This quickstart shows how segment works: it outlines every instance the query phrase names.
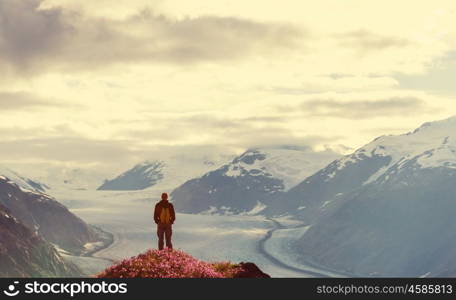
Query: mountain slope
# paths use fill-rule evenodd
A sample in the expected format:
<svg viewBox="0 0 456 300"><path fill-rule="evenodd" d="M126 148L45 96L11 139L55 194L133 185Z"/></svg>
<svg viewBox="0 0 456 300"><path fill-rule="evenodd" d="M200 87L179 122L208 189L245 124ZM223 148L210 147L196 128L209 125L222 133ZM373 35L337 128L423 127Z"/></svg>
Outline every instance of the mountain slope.
<svg viewBox="0 0 456 300"><path fill-rule="evenodd" d="M161 161L153 161L151 162L147 161L133 167L133 168L123 173L114 179L105 181L97 190L142 190L152 186L156 184L164 178L164 174L163 170L165 166L165 163Z"/></svg>
<svg viewBox="0 0 456 300"><path fill-rule="evenodd" d="M6 177L0 175L0 204L6 207L11 213L15 217L26 226L40 235L49 242L53 243L70 252L80 253L85 251L84 245L88 243L98 241L98 237L95 231L72 213L64 206L51 197L45 194L21 189L20 186Z"/></svg>
<svg viewBox="0 0 456 300"><path fill-rule="evenodd" d="M205 173L218 167L227 158L224 156L216 157L210 159L206 157L190 157L184 156L176 157L176 156L158 160L145 161L135 166L111 180L106 180L97 190L142 190L150 188L161 189L164 191L173 189L188 180L192 178L200 176Z"/></svg>
<svg viewBox="0 0 456 300"><path fill-rule="evenodd" d="M171 195L178 211L189 213L199 213L203 212L224 214L241 213L255 214L263 211L287 190L301 180L337 157L336 153L328 152L316 152L306 149L274 148L266 148L262 149L252 149L247 151L227 164L198 178L190 180L174 190Z"/></svg>
<svg viewBox="0 0 456 300"><path fill-rule="evenodd" d="M299 216L307 222L311 222L329 210L337 207L337 201L341 196L349 194L361 186L373 175L391 162L391 157L380 155L374 152L367 154L363 151L358 151L353 154L344 157L331 163L324 168L313 174L281 196L279 201L270 204L266 212L272 215L290 214Z"/></svg>
<svg viewBox="0 0 456 300"><path fill-rule="evenodd" d="M431 276L438 276L445 273L456 261L456 196L456 116L445 120L425 124L413 132L402 135L381 137L359 149L353 154L338 160L305 181L289 192L288 205L297 200L294 206L307 206L297 214L303 220L313 225L302 237L296 247L305 259L337 269L366 276L420 276L424 274Z"/></svg>
<svg viewBox="0 0 456 300"><path fill-rule="evenodd" d="M52 245L49 244L11 215L7 208L0 204L0 277L69 277L81 275L80 271L72 264L64 261L57 252Z"/></svg>

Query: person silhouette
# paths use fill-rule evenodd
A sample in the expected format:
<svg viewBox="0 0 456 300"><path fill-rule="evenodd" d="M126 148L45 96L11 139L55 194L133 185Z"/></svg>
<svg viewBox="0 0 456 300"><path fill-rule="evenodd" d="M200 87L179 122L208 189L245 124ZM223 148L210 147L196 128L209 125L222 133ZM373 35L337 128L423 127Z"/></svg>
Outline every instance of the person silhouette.
<svg viewBox="0 0 456 300"><path fill-rule="evenodd" d="M164 242L166 241L166 246L169 250L173 248L171 239L172 237L172 226L175 220L175 215L174 206L168 200L168 193L162 193L161 200L155 205L154 216L154 220L157 225L158 247L159 250L163 250L164 246Z"/></svg>

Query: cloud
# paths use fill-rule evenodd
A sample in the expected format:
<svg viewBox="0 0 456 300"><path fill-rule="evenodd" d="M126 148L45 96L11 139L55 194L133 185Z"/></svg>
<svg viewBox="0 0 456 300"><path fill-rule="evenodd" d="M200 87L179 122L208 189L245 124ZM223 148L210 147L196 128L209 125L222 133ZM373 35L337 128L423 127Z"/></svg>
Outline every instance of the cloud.
<svg viewBox="0 0 456 300"><path fill-rule="evenodd" d="M446 93L452 95L456 92L456 87L454 83L454 77L456 73L456 51L450 51L444 56L433 61L428 67L427 71L422 74L417 74L413 75L409 74L396 73L395 76L399 83L401 88L406 89L426 90L440 93Z"/></svg>
<svg viewBox="0 0 456 300"><path fill-rule="evenodd" d="M38 97L28 93L24 92L0 92L0 111L22 110L26 109L26 110L42 108L57 107L61 106L60 104L52 101L44 100Z"/></svg>
<svg viewBox="0 0 456 300"><path fill-rule="evenodd" d="M239 128L243 126L242 122L233 118L226 118L208 115L202 114L197 114L197 115L186 117L181 118L178 122L184 127L189 126L193 126L197 125L198 127L214 129L220 129L224 130L228 129Z"/></svg>
<svg viewBox="0 0 456 300"><path fill-rule="evenodd" d="M379 127L362 129L362 132L365 133L372 135L378 136L387 135L398 135L403 134L409 131L410 129L411 128L402 127L398 127L388 126L386 127Z"/></svg>
<svg viewBox="0 0 456 300"><path fill-rule="evenodd" d="M246 122L259 123L282 123L286 121L286 118L281 116L251 116L253 117L249 117L242 119L242 120Z"/></svg>
<svg viewBox="0 0 456 300"><path fill-rule="evenodd" d="M127 25L134 27L148 27L146 35L152 38L154 43L151 48L151 55L161 60L168 60L174 62L188 62L228 60L244 57L248 55L263 55L278 49L286 49L292 47L296 39L301 38L301 32L289 25L261 23L239 18L207 16L176 21L162 16L157 16L148 11L142 13L128 20Z"/></svg>
<svg viewBox="0 0 456 300"><path fill-rule="evenodd" d="M425 112L429 110L424 101L415 97L392 97L390 98L371 100L339 100L330 98L324 99L311 99L303 102L297 107L278 106L277 110L282 113L292 113L298 111L305 114L306 116L321 117L332 117L348 119L366 119L393 115L397 116L405 114L420 112Z"/></svg>
<svg viewBox="0 0 456 300"><path fill-rule="evenodd" d="M23 72L42 72L50 68L92 68L116 63L149 61L158 63L177 64L186 64L243 59L248 57L270 55L282 50L290 49L303 37L304 33L290 25L274 23L263 23L235 17L202 16L193 18L173 19L144 10L133 16L120 20L84 16L79 12L65 10L57 7L44 9L40 7L42 0L1 0L0 5L0 61L11 70Z"/></svg>
<svg viewBox="0 0 456 300"><path fill-rule="evenodd" d="M135 162L160 153L191 150L197 153L205 145L216 151L282 144L294 144L320 147L342 144L357 148L378 133L364 130L377 128L380 123L411 130L417 121L433 120L455 107L452 99L424 92L405 90L399 87L423 89L425 80L430 85L442 84L449 90L452 67L430 82L427 77L399 79L396 71L409 75L428 70L434 59L451 50L446 45L434 39L426 39L428 25L422 22L422 14L415 9L403 25L403 13L390 9L398 3L383 4L376 7L384 12L393 11L394 22L389 18L387 22L367 4L350 14L326 14L327 5L321 2L310 5L297 1L271 5L269 11L255 3L220 4L205 0L199 4L174 1L156 5L154 10L141 10L149 1L123 2L75 0L0 0L0 90L0 111L4 112L1 136L0 152L4 160L14 156L17 161L35 159L75 164ZM342 11L346 5L332 0L335 11ZM317 20L303 18L303 14L322 16ZM431 111L431 107L440 107L442 111ZM363 24L364 31L353 31ZM436 29L454 28L450 26L440 26Z"/></svg>
<svg viewBox="0 0 456 300"><path fill-rule="evenodd" d="M22 138L11 140L0 140L0 150L1 156L5 159L19 160L34 158L32 159L68 162L86 163L93 162L111 162L124 159L129 156L129 153L135 151L129 149L130 141L111 141L93 140L81 137L45 137L41 138L32 137L28 138ZM18 133L22 132L19 129ZM27 132L22 133L27 135Z"/></svg>
<svg viewBox="0 0 456 300"><path fill-rule="evenodd" d="M404 38L399 37L382 35L364 30L360 30L356 31L352 31L347 33L333 35L337 39L338 39L341 46L354 48L362 55L368 54L393 48L402 48L407 47L413 44L412 42Z"/></svg>
<svg viewBox="0 0 456 300"><path fill-rule="evenodd" d="M264 89L264 90L281 95L302 95L320 93L324 93L329 91L346 92L351 92L361 90L365 91L372 90L376 90L390 88L394 88L398 86L397 80L391 77L385 76L364 75L360 76L351 74L331 74L327 76L316 76L304 78L299 84L291 84Z"/></svg>
<svg viewBox="0 0 456 300"><path fill-rule="evenodd" d="M213 130L228 130L248 128L251 129L255 126L270 125L274 123L281 123L286 120L280 116L271 115L267 116L257 116L241 117L231 116L227 117L222 115L197 114L195 115L181 118L177 121L184 127L190 126L192 127L196 126L204 128L209 128Z"/></svg>
<svg viewBox="0 0 456 300"><path fill-rule="evenodd" d="M121 166L125 168L145 159L160 158L174 156L185 156L189 159L204 156L228 156L244 151L248 148L284 145L289 145L313 148L317 144L333 141L338 138L325 138L314 135L298 136L291 129L279 127L278 124L268 122L268 118L261 120L254 119L247 121L241 117L233 119L202 114L192 116L154 120L154 123L139 123L132 126L123 126L115 136L108 139L92 138L81 135L70 126L65 125L41 128L37 126L14 126L0 128L0 151L1 163L47 163L77 166L87 166L100 165L112 170Z"/></svg>
<svg viewBox="0 0 456 300"><path fill-rule="evenodd" d="M229 158L238 151L235 147L229 148L224 145L173 145L156 143L152 144L143 144L141 138L133 137L122 139L116 139L104 140L87 138L70 132L54 130L35 128L12 127L8 128L0 128L0 135L5 138L0 139L0 164L4 165L17 166L32 174L45 172L52 166L59 168L63 167L89 169L95 168L95 172L102 171L111 175L124 170L139 162L149 159L179 158L189 160L203 157L208 159L225 157Z"/></svg>
<svg viewBox="0 0 456 300"><path fill-rule="evenodd" d="M56 54L57 51L63 44L64 39L72 29L65 22L62 11L58 9L39 10L41 0L25 0L21 1L11 0L2 0L0 3L0 59L21 68L25 67L30 61L44 56L49 57Z"/></svg>
<svg viewBox="0 0 456 300"><path fill-rule="evenodd" d="M183 145L208 145L224 147L228 149L242 149L258 147L268 147L278 145L291 145L307 147L311 148L324 142L335 141L342 137L333 136L329 138L315 135L304 135L286 127L285 117L277 116L251 117L232 117L214 116L203 114L197 114L192 116L167 118L160 119L155 118L153 124L142 124L140 129L125 130L117 137L126 139L132 137L157 144L161 143Z"/></svg>
<svg viewBox="0 0 456 300"><path fill-rule="evenodd" d="M130 136L141 137L150 139L154 138L167 140L170 139L176 140L193 135L202 136L208 134L212 134L226 136L228 132L251 131L257 128L271 127L272 124L277 125L287 120L283 117L274 115L241 117L233 116L227 116L217 111L212 114L201 113L191 114L179 114L161 115L153 114L148 119L123 121L117 120L113 120L112 124L117 124L122 123L123 128L128 127L135 127L139 129L125 129L120 137L126 137ZM152 125L149 119L153 119Z"/></svg>

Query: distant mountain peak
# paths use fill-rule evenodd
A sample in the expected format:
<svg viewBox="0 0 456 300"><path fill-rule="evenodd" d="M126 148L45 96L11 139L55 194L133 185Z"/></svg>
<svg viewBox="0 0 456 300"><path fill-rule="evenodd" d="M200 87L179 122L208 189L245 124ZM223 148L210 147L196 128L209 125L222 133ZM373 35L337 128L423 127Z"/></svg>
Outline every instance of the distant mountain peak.
<svg viewBox="0 0 456 300"><path fill-rule="evenodd" d="M164 178L163 170L166 166L164 162L160 161L153 161L147 160L136 165L132 168L121 174L115 178L111 180L106 180L97 190L141 190L155 185Z"/></svg>
<svg viewBox="0 0 456 300"><path fill-rule="evenodd" d="M137 164L132 168L124 172L115 178L110 180L106 180L97 190L142 190L152 188L167 190L175 188L187 180L205 173L218 167L222 163L214 159L210 159L206 157L202 157L196 158L189 155L182 155L173 157L145 160Z"/></svg>
<svg viewBox="0 0 456 300"><path fill-rule="evenodd" d="M265 160L266 158L266 154L262 152L258 149L250 149L248 150L238 157L236 157L233 161L234 164L240 163L244 163L249 165L253 165L254 164L256 160Z"/></svg>

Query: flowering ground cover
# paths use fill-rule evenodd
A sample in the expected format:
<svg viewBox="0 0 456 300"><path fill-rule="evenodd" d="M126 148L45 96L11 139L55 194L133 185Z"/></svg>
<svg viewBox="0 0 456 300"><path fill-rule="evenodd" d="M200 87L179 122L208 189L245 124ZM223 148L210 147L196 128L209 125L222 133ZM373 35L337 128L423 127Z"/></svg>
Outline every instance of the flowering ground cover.
<svg viewBox="0 0 456 300"><path fill-rule="evenodd" d="M180 250L148 250L148 251L130 259L126 259L108 268L96 276L99 278L234 278L242 269L241 265L236 265L229 262L225 262L209 263L201 261Z"/></svg>

